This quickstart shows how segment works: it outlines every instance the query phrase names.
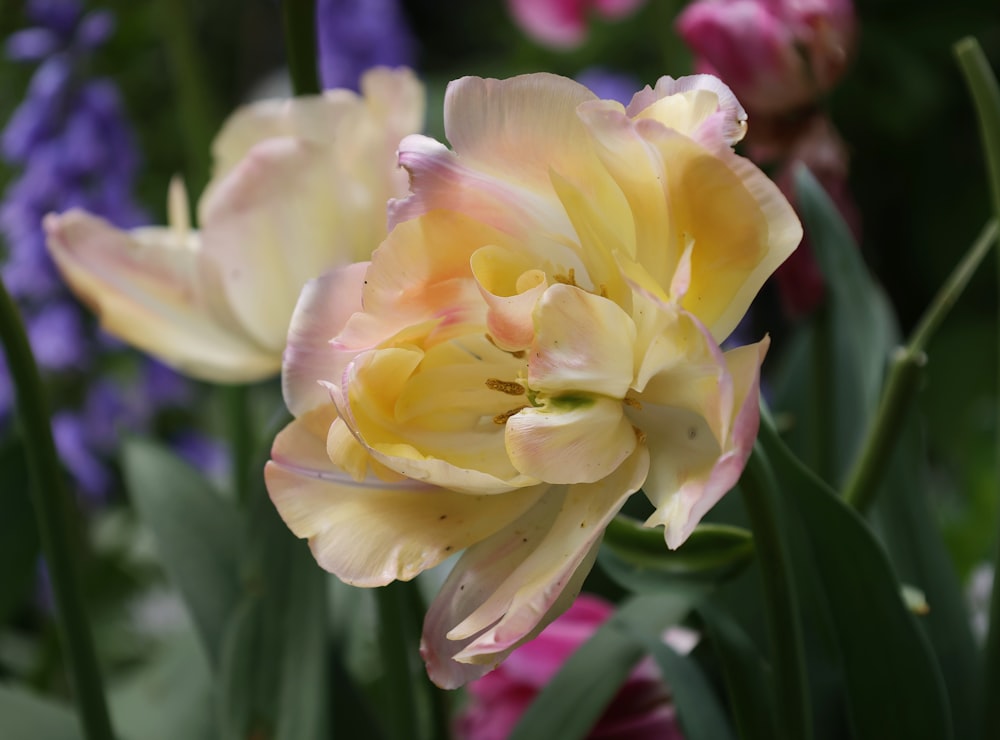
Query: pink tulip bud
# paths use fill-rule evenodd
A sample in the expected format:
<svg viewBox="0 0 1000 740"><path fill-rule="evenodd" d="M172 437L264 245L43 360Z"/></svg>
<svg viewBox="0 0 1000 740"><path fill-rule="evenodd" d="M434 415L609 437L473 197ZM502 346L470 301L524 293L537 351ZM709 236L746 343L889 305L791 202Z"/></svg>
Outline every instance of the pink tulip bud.
<svg viewBox="0 0 1000 740"><path fill-rule="evenodd" d="M625 17L637 10L647 0L509 0L508 5L515 20L526 33L538 42L551 47L569 49L581 45L586 37L588 16L593 13L604 19L611 20Z"/></svg>
<svg viewBox="0 0 1000 740"><path fill-rule="evenodd" d="M748 110L758 114L780 114L811 103L835 85L846 69L855 34L855 21L851 0L696 0L677 19L677 30L694 51L698 70L715 74L727 83Z"/></svg>

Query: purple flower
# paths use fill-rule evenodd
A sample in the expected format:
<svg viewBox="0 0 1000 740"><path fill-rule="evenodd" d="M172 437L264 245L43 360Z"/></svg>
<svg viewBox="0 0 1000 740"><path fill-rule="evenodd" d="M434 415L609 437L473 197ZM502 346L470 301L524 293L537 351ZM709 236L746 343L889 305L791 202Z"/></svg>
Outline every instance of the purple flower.
<svg viewBox="0 0 1000 740"><path fill-rule="evenodd" d="M360 76L363 71L374 66L413 66L415 44L398 0L317 0L317 26L321 80L324 88L346 88L357 90Z"/></svg>
<svg viewBox="0 0 1000 740"><path fill-rule="evenodd" d="M92 503L102 500L115 480L105 458L117 446L119 429L148 426L155 412L155 402L175 403L185 396L177 381L158 371L157 393L145 394L150 384L144 368L130 386L95 379L102 355L118 350L101 341L61 281L49 257L40 221L48 213L80 206L120 226L133 227L148 220L131 195L140 160L117 89L109 79L85 79L86 58L110 37L115 25L113 15L105 10L85 13L81 0L28 0L26 11L34 26L11 35L4 48L9 60L37 63L23 99L6 124L0 140L0 153L7 163L21 168L0 201L0 228L8 249L0 258L0 273L23 313L34 352L42 369L61 374L60 387L84 381L84 389L63 395L84 399L77 409L58 409L52 423L60 456L83 496ZM14 399L6 366L0 362L0 418L5 426Z"/></svg>
<svg viewBox="0 0 1000 740"><path fill-rule="evenodd" d="M628 105L634 94L642 88L636 79L629 74L617 72L600 67L591 67L582 71L576 76L576 80L592 91L600 99L616 100L624 105Z"/></svg>

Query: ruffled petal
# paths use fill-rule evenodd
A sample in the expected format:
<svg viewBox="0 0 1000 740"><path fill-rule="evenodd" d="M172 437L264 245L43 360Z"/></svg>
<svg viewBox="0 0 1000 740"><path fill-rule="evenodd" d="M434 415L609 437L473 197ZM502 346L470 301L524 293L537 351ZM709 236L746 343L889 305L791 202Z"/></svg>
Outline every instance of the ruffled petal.
<svg viewBox="0 0 1000 740"><path fill-rule="evenodd" d="M126 233L97 218L77 209L60 215L49 214L44 221L50 252L73 291L95 311L104 329L188 375L215 382L249 382L275 375L280 367L280 353L258 343L238 326L213 310L198 271L199 234L163 228L145 228Z"/></svg>
<svg viewBox="0 0 1000 740"><path fill-rule="evenodd" d="M331 344L333 337L339 333L351 315L362 308L361 296L365 276L369 263L357 263L332 271L305 284L290 323L282 370L282 390L286 406L293 415L298 416L315 407L330 403L329 391L320 381L336 382L340 379L347 359L342 352L336 351Z"/></svg>
<svg viewBox="0 0 1000 740"><path fill-rule="evenodd" d="M728 372L733 382L732 421L728 438L720 445L703 417L689 410L675 407L646 407L643 412L643 427L650 448L662 452L653 457L644 491L657 510L646 521L647 526L665 525L665 537L668 548L676 548L684 542L704 515L736 484L750 455L759 425L759 369L770 341L766 339L758 343L734 349L725 354Z"/></svg>
<svg viewBox="0 0 1000 740"><path fill-rule="evenodd" d="M394 580L409 580L458 551L480 542L524 514L540 497L544 488L522 489L503 496L470 496L411 482L389 483L370 477L358 483L321 458L322 442L315 433L325 420L324 413L313 412L291 423L276 439L274 457L265 468L265 478L271 499L290 530L298 537L308 539L315 558L322 567L353 586L382 586Z"/></svg>
<svg viewBox="0 0 1000 740"><path fill-rule="evenodd" d="M646 448L641 448L611 476L595 484L551 488L529 512L493 536L468 550L456 565L429 609L425 622L421 649L431 680L445 688L455 688L489 671L518 645L535 635L571 604L593 562L604 528L630 494L641 486L650 462Z"/></svg>
<svg viewBox="0 0 1000 740"><path fill-rule="evenodd" d="M744 138L747 130L747 114L730 88L714 75L700 74L675 79L668 76L661 77L654 88L647 87L634 96L627 109L630 118L651 118L672 129L702 143L706 136L719 136L729 148Z"/></svg>

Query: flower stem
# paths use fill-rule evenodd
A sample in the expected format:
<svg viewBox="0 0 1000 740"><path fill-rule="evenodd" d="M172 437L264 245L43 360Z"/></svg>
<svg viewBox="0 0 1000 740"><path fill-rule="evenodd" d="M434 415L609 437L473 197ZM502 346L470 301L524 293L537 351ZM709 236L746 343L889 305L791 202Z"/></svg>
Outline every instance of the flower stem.
<svg viewBox="0 0 1000 740"><path fill-rule="evenodd" d="M194 27L189 15L187 0L162 0L159 4L159 16L163 27L165 44L177 92L178 111L185 149L186 169L186 182L189 192L200 193L208 181L209 175L211 142L219 120L212 96L206 85L205 65L192 31Z"/></svg>
<svg viewBox="0 0 1000 740"><path fill-rule="evenodd" d="M307 95L318 94L321 90L317 64L316 7L316 0L282 0L287 57L293 90L296 95Z"/></svg>
<svg viewBox="0 0 1000 740"><path fill-rule="evenodd" d="M41 379L18 310L0 279L0 342L6 351L8 364L17 394L17 410L32 482L31 489L43 552L50 574L61 634L67 651L69 667L87 740L112 740L113 735L103 689L103 684L82 595L73 545L72 504L63 485L62 473L49 422L49 411Z"/></svg>
<svg viewBox="0 0 1000 740"><path fill-rule="evenodd" d="M955 51L973 99L979 121L981 138L986 157L994 215L1000 220L1000 86L975 38L967 37L956 44ZM985 680L982 694L984 713L982 725L983 738L990 736L1000 725L1000 704L994 700L1000 693L1000 584L997 574L1000 570L1000 536L998 536L994 558L994 585L992 591L985 654ZM998 400L997 417L997 479L1000 483L1000 400ZM1000 247L998 247L998 285L1000 285ZM1000 399L1000 386L998 386L998 399ZM1000 523L996 530L1000 534Z"/></svg>
<svg viewBox="0 0 1000 740"><path fill-rule="evenodd" d="M997 220L992 220L986 224L973 244L939 291L914 330L906 346L898 348L892 358L878 410L862 447L862 451L850 472L843 490L846 502L862 512L868 509L876 495L906 415L918 390L926 362L925 348L931 337L960 295L996 240L997 234Z"/></svg>
<svg viewBox="0 0 1000 740"><path fill-rule="evenodd" d="M750 519L764 593L767 628L772 654L775 705L779 722L779 737L785 740L809 740L812 736L811 709L805 665L802 629L798 610L789 552L780 531L777 485L770 463L762 447L757 443L744 471L740 486Z"/></svg>
<svg viewBox="0 0 1000 740"><path fill-rule="evenodd" d="M243 502L248 500L252 483L251 478L252 466L256 449L256 441L253 434L253 427L249 405L249 387L244 384L222 387L226 407L232 467L231 478L236 500Z"/></svg>

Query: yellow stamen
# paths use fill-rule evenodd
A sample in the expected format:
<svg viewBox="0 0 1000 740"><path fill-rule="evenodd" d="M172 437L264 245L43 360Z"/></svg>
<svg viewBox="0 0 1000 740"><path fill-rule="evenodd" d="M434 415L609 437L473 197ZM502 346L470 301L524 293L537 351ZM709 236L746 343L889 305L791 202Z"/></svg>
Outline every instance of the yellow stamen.
<svg viewBox="0 0 1000 740"><path fill-rule="evenodd" d="M494 378L488 378L485 382L486 386L492 390L497 390L509 395L525 395L526 389L522 385L516 382L506 381Z"/></svg>

